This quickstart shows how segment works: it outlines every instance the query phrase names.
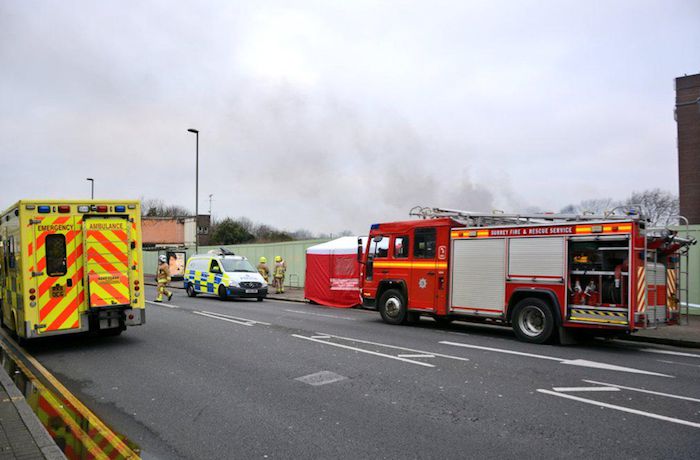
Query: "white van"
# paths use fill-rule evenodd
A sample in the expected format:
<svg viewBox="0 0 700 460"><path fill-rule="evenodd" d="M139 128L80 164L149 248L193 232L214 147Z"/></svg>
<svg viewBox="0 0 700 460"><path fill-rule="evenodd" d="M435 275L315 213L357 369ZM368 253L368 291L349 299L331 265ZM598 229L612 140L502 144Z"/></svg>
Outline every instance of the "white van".
<svg viewBox="0 0 700 460"><path fill-rule="evenodd" d="M268 284L264 279L245 257L236 255L229 251L223 249L211 251L207 254L195 255L189 258L185 267L184 284L188 296L193 297L200 293L216 295L223 300L230 298L256 298L261 302L268 294Z"/></svg>

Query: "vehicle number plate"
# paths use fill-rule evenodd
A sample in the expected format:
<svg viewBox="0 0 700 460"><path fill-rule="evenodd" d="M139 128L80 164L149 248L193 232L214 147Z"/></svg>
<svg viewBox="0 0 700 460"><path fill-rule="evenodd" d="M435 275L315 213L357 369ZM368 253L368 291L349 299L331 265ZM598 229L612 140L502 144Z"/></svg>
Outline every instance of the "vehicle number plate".
<svg viewBox="0 0 700 460"><path fill-rule="evenodd" d="M246 289L245 293L256 293L259 291L256 289Z"/></svg>
<svg viewBox="0 0 700 460"><path fill-rule="evenodd" d="M50 296L53 298L65 297L65 286L63 285L58 285L58 284L51 287Z"/></svg>

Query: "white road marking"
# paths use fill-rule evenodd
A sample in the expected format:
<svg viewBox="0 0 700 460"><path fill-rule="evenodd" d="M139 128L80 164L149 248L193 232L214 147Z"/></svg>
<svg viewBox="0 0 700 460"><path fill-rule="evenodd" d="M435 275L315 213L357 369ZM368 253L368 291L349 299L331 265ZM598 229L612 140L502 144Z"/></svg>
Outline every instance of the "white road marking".
<svg viewBox="0 0 700 460"><path fill-rule="evenodd" d="M530 353L520 352L511 350L480 346L462 343L453 342L447 341L441 341L438 343L442 344L460 347L477 349L487 351L492 351L496 352L516 355L521 356L533 357L534 358L552 360L561 362L566 360L563 358L559 358L551 356L534 354Z"/></svg>
<svg viewBox="0 0 700 460"><path fill-rule="evenodd" d="M553 390L559 392L609 392L620 391L620 389L616 387L612 387L608 386L606 387L602 387L596 386L598 387L554 387Z"/></svg>
<svg viewBox="0 0 700 460"><path fill-rule="evenodd" d="M295 310L285 309L284 311L288 312L308 315L315 316L339 319L354 321L358 321L357 320L356 318L351 318L335 315L329 314L325 314Z"/></svg>
<svg viewBox="0 0 700 460"><path fill-rule="evenodd" d="M431 352L403 347L390 345L381 343L358 339L345 337L341 336L331 335L333 337L337 339L378 346L388 348L402 350L421 354L426 355L435 355L433 356L463 361L470 361L470 359L462 357L450 355Z"/></svg>
<svg viewBox="0 0 700 460"><path fill-rule="evenodd" d="M398 354L397 356L404 358L435 358L435 355L431 354Z"/></svg>
<svg viewBox="0 0 700 460"><path fill-rule="evenodd" d="M192 313L198 315L208 317L210 318L219 320L233 323L246 326L252 326L255 324L248 322L236 321L236 320L220 317L202 312L197 311L193 311Z"/></svg>
<svg viewBox="0 0 700 460"><path fill-rule="evenodd" d="M648 348L643 348L639 350L641 351L650 353L665 354L679 356L698 358L700 358L700 354L694 354L690 353L667 350Z"/></svg>
<svg viewBox="0 0 700 460"><path fill-rule="evenodd" d="M653 391L639 388L631 387L608 383L590 380L582 380L585 382L595 384L608 386L633 391L650 394L671 398L684 400L694 402L700 403L700 399L684 396L676 395L660 392Z"/></svg>
<svg viewBox="0 0 700 460"><path fill-rule="evenodd" d="M330 371L323 371L319 372L300 377L293 379L314 386L318 386L332 383L340 381L347 379L347 377L341 375Z"/></svg>
<svg viewBox="0 0 700 460"><path fill-rule="evenodd" d="M174 309L182 308L178 306L171 304L161 302L157 302L151 301L146 300L145 303L150 304L156 306L169 308Z"/></svg>
<svg viewBox="0 0 700 460"><path fill-rule="evenodd" d="M665 363L691 367L700 367L700 365L696 364L683 363L679 362L672 361L668 360L656 360L656 361Z"/></svg>
<svg viewBox="0 0 700 460"><path fill-rule="evenodd" d="M205 311L202 312L204 313L216 316L245 322L250 323L270 326L271 324L270 323L254 320L223 314L215 312Z"/></svg>
<svg viewBox="0 0 700 460"><path fill-rule="evenodd" d="M651 418L688 426L696 428L700 428L700 423L697 423L689 421L661 415L644 411L606 403L588 399L564 393L543 389L537 389L538 392L550 395L573 400L597 406L634 414Z"/></svg>
<svg viewBox="0 0 700 460"><path fill-rule="evenodd" d="M642 370L628 367L621 366L598 362L580 359L573 360L566 360L561 362L561 364L578 366L599 369L616 371L640 374L656 376L670 378L674 378L674 376L655 372Z"/></svg>
<svg viewBox="0 0 700 460"><path fill-rule="evenodd" d="M480 346L462 343L446 341L440 341L439 343L458 347L469 348L521 356L557 361L562 364L617 371L673 378L673 376L659 373L603 363L579 359L572 360L545 355L521 352L511 350Z"/></svg>
<svg viewBox="0 0 700 460"><path fill-rule="evenodd" d="M353 350L359 352L396 360L426 367L435 367L434 365L395 356L354 347L337 343L331 342L325 340L321 340L296 334L292 334L292 336L298 338L315 342L333 346L341 348Z"/></svg>
<svg viewBox="0 0 700 460"><path fill-rule="evenodd" d="M328 335L315 335L311 337L317 339L328 339L331 337Z"/></svg>

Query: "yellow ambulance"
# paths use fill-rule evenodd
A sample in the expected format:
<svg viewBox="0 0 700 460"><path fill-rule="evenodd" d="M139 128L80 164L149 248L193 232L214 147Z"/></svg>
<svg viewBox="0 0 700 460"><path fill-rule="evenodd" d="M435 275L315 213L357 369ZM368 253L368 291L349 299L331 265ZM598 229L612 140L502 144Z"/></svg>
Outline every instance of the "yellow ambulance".
<svg viewBox="0 0 700 460"><path fill-rule="evenodd" d="M0 214L0 288L2 292L2 322L21 340L54 335L93 331L105 335L118 335L129 326L145 324L141 246L140 202L136 201L70 200L21 200Z"/></svg>

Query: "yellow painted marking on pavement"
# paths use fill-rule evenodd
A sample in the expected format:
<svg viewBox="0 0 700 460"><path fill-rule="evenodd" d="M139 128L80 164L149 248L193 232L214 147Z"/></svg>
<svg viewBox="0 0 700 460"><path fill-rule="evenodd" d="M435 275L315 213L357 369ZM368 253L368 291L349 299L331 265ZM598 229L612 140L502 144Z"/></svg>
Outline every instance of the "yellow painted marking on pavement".
<svg viewBox="0 0 700 460"><path fill-rule="evenodd" d="M13 343L18 353L32 365L74 408L80 412L82 417L116 448L123 457L130 459L139 459L140 457L127 445L91 411L78 399L59 381L38 361L32 356L27 353L13 341L6 331L0 329L0 334L9 342ZM32 377L35 382L40 383L19 359L14 359L17 363L27 375ZM0 341L0 346L12 357L16 357L13 352L7 345ZM93 447L99 450L97 458L109 458L102 453L98 446L94 445ZM91 450L89 437L86 441L86 446ZM70 421L66 420L69 425ZM75 421L72 421L76 426Z"/></svg>

